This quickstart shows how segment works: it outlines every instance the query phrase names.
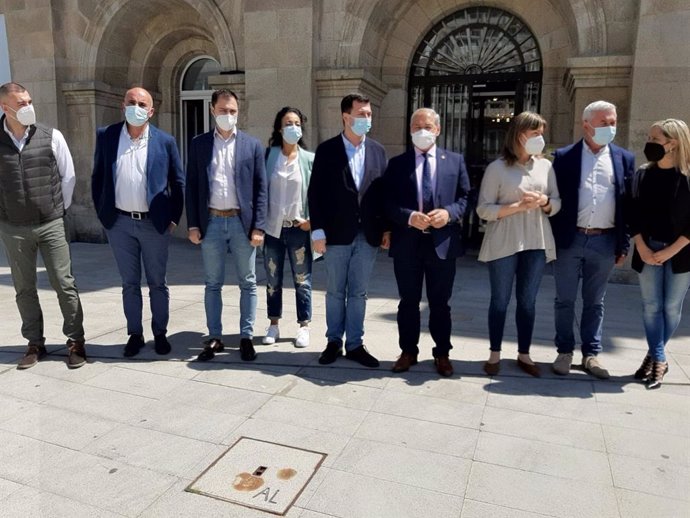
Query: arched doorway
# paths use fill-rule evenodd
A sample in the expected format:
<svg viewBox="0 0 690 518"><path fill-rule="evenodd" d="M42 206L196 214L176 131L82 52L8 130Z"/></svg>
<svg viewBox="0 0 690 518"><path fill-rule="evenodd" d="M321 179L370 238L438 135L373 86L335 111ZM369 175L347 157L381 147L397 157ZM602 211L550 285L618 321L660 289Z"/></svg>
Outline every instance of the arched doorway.
<svg viewBox="0 0 690 518"><path fill-rule="evenodd" d="M219 74L221 69L219 63L213 58L206 56L196 58L188 64L181 77L180 92L181 107L180 111L181 121L180 149L183 161L185 162L189 145L194 137L208 131L213 126L210 117L210 110L212 91L209 87L208 76Z"/></svg>
<svg viewBox="0 0 690 518"><path fill-rule="evenodd" d="M440 114L443 126L439 145L464 154L474 186L478 185L484 167L499 154L508 123L515 114L525 110L539 110L542 74L542 58L535 36L518 16L504 10L492 7L470 7L456 12L440 21L428 32L414 54L409 79L409 115L418 107L432 107Z"/></svg>

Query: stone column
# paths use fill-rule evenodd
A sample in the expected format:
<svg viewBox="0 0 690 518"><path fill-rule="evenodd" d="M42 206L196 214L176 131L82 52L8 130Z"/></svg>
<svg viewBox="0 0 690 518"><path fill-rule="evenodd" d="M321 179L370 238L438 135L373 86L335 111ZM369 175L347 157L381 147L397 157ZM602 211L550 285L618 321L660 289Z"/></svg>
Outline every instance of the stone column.
<svg viewBox="0 0 690 518"><path fill-rule="evenodd" d="M567 64L566 87L571 99L574 116L572 131L572 141L582 137L581 122L581 115L584 108L590 103L597 100L605 100L617 105L618 123L616 143L624 147L628 146L628 131L630 116L630 93L632 66L632 56L601 56L599 57L578 57L568 59Z"/></svg>
<svg viewBox="0 0 690 518"><path fill-rule="evenodd" d="M284 106L289 105L304 111L308 119L304 138L312 149L316 142L313 129L315 121L312 80L315 0L254 0L245 3L244 24L246 97L243 109L248 115L245 129L266 143L271 133L275 114Z"/></svg>
<svg viewBox="0 0 690 518"><path fill-rule="evenodd" d="M634 68L631 99L631 120L629 135L630 148L635 151L639 164L644 161L643 149L647 138L649 127L655 121L666 118L679 118L690 124L690 40L687 35L690 24L690 2L683 2L667 0L640 0L639 15L639 23L634 51Z"/></svg>

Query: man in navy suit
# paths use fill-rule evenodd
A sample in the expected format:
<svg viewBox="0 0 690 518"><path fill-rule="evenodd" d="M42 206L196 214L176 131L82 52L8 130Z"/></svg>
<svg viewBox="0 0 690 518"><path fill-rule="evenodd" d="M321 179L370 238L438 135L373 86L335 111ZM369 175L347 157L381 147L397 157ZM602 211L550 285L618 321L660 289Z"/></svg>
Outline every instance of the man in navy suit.
<svg viewBox="0 0 690 518"><path fill-rule="evenodd" d="M436 369L441 376L452 376L453 368L449 358L451 330L451 317L448 302L452 294L456 268L456 259L462 252L460 238L462 221L467 203L469 180L462 155L438 148L435 141L441 130L439 115L432 109L423 108L415 111L411 118L410 129L414 148L391 159L384 177L384 184L386 215L393 223L390 252L394 260L394 270L400 297L397 316L399 343L402 353L393 367L393 372L404 372L417 363L420 328L420 305L423 281L425 280L430 313L429 328L435 346L432 352Z"/></svg>
<svg viewBox="0 0 690 518"><path fill-rule="evenodd" d="M556 286L555 311L556 345L558 354L552 369L558 374L567 375L571 367L575 345L574 324L578 286L581 278L583 307L580 325L582 364L585 370L597 378L606 379L610 376L597 357L602 349L601 343L605 296L608 280L614 265L624 263L629 247L629 238L623 214L626 181L634 172L634 157L632 153L611 143L616 133L617 114L615 105L604 101L596 101L587 106L583 113L583 139L574 144L555 151L553 165L562 202L561 211L550 219L557 249L557 258L554 264L554 274Z"/></svg>
<svg viewBox="0 0 690 518"><path fill-rule="evenodd" d="M253 361L256 356L252 341L257 302L257 293L255 268L256 248L263 245L267 207L267 188L264 149L259 140L237 129L238 99L235 93L224 88L214 92L211 100L216 129L196 137L191 143L187 166L186 208L189 240L201 245L205 276L205 308L209 338L198 358L201 362L209 360L225 348L222 339L222 289L225 277L225 262L228 250L232 253L240 287L240 353L243 361Z"/></svg>
<svg viewBox="0 0 690 518"><path fill-rule="evenodd" d="M105 228L122 280L123 303L129 338L124 350L124 357L135 356L145 344L142 322L141 265L143 260L149 291L155 349L158 354L168 354L171 348L166 336L169 317L169 293L166 281L166 274L170 234L179 222L183 209L184 175L176 143L173 137L150 124L149 120L154 112L152 96L144 88L132 88L126 92L123 107L126 121L98 129L92 179L92 198L99 218Z"/></svg>
<svg viewBox="0 0 690 518"><path fill-rule="evenodd" d="M371 127L372 111L369 99L359 94L350 94L341 99L341 114L344 128L343 132L319 145L316 151L308 193L314 250L324 255L327 273L326 315L327 323L327 345L319 359L320 364L332 364L342 353L344 335L346 358L368 367L377 367L380 362L366 350L363 341L367 290L378 247L388 248L389 238L383 216L381 181L387 162L385 151L381 144L366 136Z"/></svg>

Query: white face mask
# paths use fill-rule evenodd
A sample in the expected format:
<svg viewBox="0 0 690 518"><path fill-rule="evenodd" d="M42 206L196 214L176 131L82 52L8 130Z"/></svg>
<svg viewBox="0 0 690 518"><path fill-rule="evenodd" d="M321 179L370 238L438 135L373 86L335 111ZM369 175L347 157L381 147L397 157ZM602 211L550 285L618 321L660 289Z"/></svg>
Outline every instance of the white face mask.
<svg viewBox="0 0 690 518"><path fill-rule="evenodd" d="M616 126L605 126L603 127L594 127L594 134L592 139L597 145L601 146L605 146L609 144L614 140L616 133Z"/></svg>
<svg viewBox="0 0 690 518"><path fill-rule="evenodd" d="M525 142L524 147L526 152L530 155L539 155L543 150L545 146L545 141L542 135L529 137Z"/></svg>
<svg viewBox="0 0 690 518"><path fill-rule="evenodd" d="M293 145L298 143L302 136L302 131L300 126L294 125L285 126L282 130L282 137L285 142L290 145Z"/></svg>
<svg viewBox="0 0 690 518"><path fill-rule="evenodd" d="M140 127L144 125L148 120L148 110L142 107L135 105L127 105L125 108L125 118L128 124L135 127Z"/></svg>
<svg viewBox="0 0 690 518"><path fill-rule="evenodd" d="M223 131L231 131L235 128L237 121L237 116L230 114L223 114L215 116L216 126Z"/></svg>
<svg viewBox="0 0 690 518"><path fill-rule="evenodd" d="M36 124L36 116L35 111L33 105L27 105L22 107L15 111L15 115L13 118L21 124L25 126L30 126ZM14 111L11 107L10 110Z"/></svg>
<svg viewBox="0 0 690 518"><path fill-rule="evenodd" d="M412 140L415 147L421 150L426 150L430 148L434 145L437 135L430 131L425 129L421 129L411 134Z"/></svg>

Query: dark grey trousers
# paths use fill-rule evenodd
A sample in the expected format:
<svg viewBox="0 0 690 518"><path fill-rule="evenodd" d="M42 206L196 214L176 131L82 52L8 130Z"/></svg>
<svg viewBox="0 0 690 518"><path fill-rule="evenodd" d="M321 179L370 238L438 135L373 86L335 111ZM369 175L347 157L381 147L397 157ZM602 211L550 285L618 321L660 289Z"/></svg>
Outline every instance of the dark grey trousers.
<svg viewBox="0 0 690 518"><path fill-rule="evenodd" d="M83 313L78 292L71 269L70 251L66 236L63 217L45 224L34 226L16 226L0 221L0 234L8 259L16 295L16 302L22 321L21 334L31 343L40 343L44 338L44 327L43 316L37 292L37 253L40 251L50 284L56 292L63 317L63 333L70 339L79 341L84 340Z"/></svg>

